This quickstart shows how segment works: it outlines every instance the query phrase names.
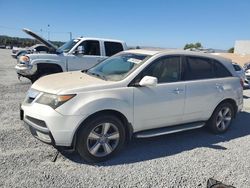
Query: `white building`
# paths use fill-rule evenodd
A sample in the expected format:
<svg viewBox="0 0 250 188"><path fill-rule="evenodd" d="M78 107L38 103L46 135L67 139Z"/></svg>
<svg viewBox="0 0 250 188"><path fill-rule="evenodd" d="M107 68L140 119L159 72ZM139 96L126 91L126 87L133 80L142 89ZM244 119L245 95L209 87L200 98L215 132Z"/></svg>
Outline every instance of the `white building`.
<svg viewBox="0 0 250 188"><path fill-rule="evenodd" d="M237 40L236 42L235 40L234 52L235 54L239 54L244 55L246 54L250 55L250 40Z"/></svg>

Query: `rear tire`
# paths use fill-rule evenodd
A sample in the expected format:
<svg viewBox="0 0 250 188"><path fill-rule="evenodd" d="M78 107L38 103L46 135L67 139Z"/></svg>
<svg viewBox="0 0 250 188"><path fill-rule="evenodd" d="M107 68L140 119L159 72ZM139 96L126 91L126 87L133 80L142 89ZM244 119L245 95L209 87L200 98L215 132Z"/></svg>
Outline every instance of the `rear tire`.
<svg viewBox="0 0 250 188"><path fill-rule="evenodd" d="M221 134L227 131L230 126L234 116L234 111L233 107L230 103L226 102L224 103L223 103L218 106L217 107L213 113L211 117L207 123L208 128L214 133L217 134Z"/></svg>
<svg viewBox="0 0 250 188"><path fill-rule="evenodd" d="M103 115L92 119L86 122L78 132L76 140L76 149L80 156L86 161L91 163L104 161L108 159L113 156L121 150L124 145L125 141L125 130L124 126L120 120L114 116L110 115Z"/></svg>

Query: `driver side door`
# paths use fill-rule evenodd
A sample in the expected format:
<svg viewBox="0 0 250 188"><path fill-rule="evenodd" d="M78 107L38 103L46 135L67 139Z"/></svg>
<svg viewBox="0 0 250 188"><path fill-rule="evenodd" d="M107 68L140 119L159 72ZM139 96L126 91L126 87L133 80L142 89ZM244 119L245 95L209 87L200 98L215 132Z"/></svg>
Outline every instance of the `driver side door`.
<svg viewBox="0 0 250 188"><path fill-rule="evenodd" d="M67 70L70 71L81 70L88 69L92 67L104 59L106 58L102 56L101 55L100 46L100 42L96 40L85 40L77 46L75 52L67 55ZM82 46L83 50L84 48L84 53L78 53L77 48L78 50L79 46Z"/></svg>
<svg viewBox="0 0 250 188"><path fill-rule="evenodd" d="M184 111L185 91L186 93L185 83L181 82L181 67L180 56L166 56L152 62L150 66L147 68L135 79L137 84L144 76L152 76L158 78L158 83L156 86L148 87L134 87L134 123L135 131L158 128L182 123L182 118Z"/></svg>

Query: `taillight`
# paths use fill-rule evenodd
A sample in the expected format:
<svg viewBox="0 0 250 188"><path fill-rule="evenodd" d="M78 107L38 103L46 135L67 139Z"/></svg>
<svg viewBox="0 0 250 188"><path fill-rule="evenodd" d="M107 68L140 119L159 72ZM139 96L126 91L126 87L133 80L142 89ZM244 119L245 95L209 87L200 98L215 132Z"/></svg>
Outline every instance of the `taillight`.
<svg viewBox="0 0 250 188"><path fill-rule="evenodd" d="M241 77L240 82L241 85L243 89L244 87L244 81Z"/></svg>

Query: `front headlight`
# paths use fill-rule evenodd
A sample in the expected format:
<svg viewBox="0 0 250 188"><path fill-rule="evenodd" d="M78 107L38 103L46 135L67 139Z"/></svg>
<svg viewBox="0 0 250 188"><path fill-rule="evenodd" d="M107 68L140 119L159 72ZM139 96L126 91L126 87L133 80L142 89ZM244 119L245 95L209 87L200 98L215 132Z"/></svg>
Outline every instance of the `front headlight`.
<svg viewBox="0 0 250 188"><path fill-rule="evenodd" d="M28 65L30 61L29 57L24 55L25 56L20 56L19 61L20 64L23 64Z"/></svg>
<svg viewBox="0 0 250 188"><path fill-rule="evenodd" d="M66 102L71 99L75 96L76 96L76 94L62 95L57 95L45 93L44 93L35 101L38 103L50 106L51 107L54 109L55 109Z"/></svg>

